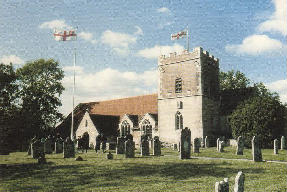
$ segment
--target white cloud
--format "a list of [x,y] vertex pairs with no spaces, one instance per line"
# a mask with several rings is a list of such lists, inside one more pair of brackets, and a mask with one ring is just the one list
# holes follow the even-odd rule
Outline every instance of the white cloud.
[[[110,99],[126,97],[153,93],[157,93],[157,81],[158,79],[157,70],[149,70],[142,73],[138,73],[129,71],[122,72],[111,68],[107,68],[99,72],[93,73],[89,72],[81,73],[76,73],[76,80],[75,103],[97,101],[106,99]],[[72,99],[73,74],[67,74],[63,80],[63,84],[66,89],[62,96],[62,106],[61,110],[64,114],[68,114],[71,111]],[[72,68],[65,68],[70,70]]]
[[157,12],[162,13],[170,13],[170,10],[166,7],[162,7],[158,9],[157,8]]
[[143,31],[139,26],[135,26],[135,27],[137,31],[133,34],[136,35],[143,35]]
[[268,89],[270,89],[270,90],[278,93],[280,97],[281,102],[286,103],[287,103],[287,81],[286,79],[284,80],[280,80],[267,84]]
[[140,56],[145,58],[152,59],[156,58],[161,55],[167,55],[174,52],[181,53],[184,49],[184,47],[178,44],[174,44],[173,46],[165,46],[155,45],[155,46],[151,48],[147,48],[139,51],[138,54]]
[[275,32],[280,33],[285,36],[287,35],[287,1],[285,0],[273,0],[273,3],[275,7],[275,12],[271,15],[269,19],[265,21],[258,26],[258,30],[261,32]]
[[233,52],[237,54],[257,55],[264,53],[270,53],[275,52],[282,51],[283,47],[285,47],[281,42],[275,39],[270,38],[266,35],[252,35],[247,37],[241,42],[243,43],[236,45],[228,45],[225,47],[226,51]]
[[51,21],[45,22],[40,25],[39,27],[41,28],[56,29],[71,29],[72,27],[66,24],[65,21],[66,20],[53,20]]
[[137,38],[129,34],[123,33],[114,32],[110,30],[107,30],[102,34],[101,39],[102,43],[109,45],[114,51],[121,55],[127,55],[127,54],[129,51],[129,46],[132,44],[136,43]]
[[0,59],[0,63],[7,64],[7,65],[11,63],[14,64],[23,64],[24,62],[22,59],[15,55],[5,55]]
[[98,42],[94,39],[93,38],[93,34],[89,32],[80,32],[79,34],[78,32],[78,37],[90,42],[93,44],[96,44]]

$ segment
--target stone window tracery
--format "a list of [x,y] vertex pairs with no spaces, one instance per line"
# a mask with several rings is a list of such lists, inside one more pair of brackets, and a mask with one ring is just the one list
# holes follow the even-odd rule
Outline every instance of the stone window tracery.
[[182,79],[180,78],[176,78],[175,83],[175,93],[181,93],[182,91]]
[[142,127],[142,131],[143,135],[147,135],[150,140],[152,137],[152,126],[148,120],[144,120],[141,127]]
[[126,120],[122,122],[121,127],[121,136],[123,137],[129,134],[130,134],[130,125]]
[[181,113],[179,112],[178,111],[175,115],[175,127],[176,131],[178,129],[183,129],[183,117]]

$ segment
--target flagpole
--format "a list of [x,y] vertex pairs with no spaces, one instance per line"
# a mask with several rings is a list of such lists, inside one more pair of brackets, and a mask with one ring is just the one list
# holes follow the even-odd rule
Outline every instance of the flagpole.
[[188,30],[189,32],[188,27],[188,25],[186,31],[187,29],[187,52],[189,52],[189,35]]
[[76,58],[76,48],[74,48],[74,55],[73,70],[73,88],[72,103],[72,113],[71,128],[71,138],[72,142],[74,140],[74,136],[73,132],[74,128],[74,105],[75,101],[74,103],[75,98],[74,100],[75,88],[75,74]]

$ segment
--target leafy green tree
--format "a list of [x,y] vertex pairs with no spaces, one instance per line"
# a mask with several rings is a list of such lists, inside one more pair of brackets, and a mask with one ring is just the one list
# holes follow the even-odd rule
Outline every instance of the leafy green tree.
[[242,72],[238,71],[231,70],[231,71],[226,72],[222,72],[222,70],[219,74],[220,88],[220,90],[234,89],[245,88],[250,86],[250,81]]
[[254,85],[256,92],[255,96],[250,98],[246,100],[242,103],[237,106],[230,116],[230,125],[232,130],[232,134],[235,139],[239,136],[243,136],[246,144],[249,148],[251,145],[251,140],[253,136],[258,136],[261,143],[262,147],[271,147],[273,139],[278,138],[283,134],[283,129],[285,125],[285,116],[286,110],[285,106],[280,103],[278,94],[270,92],[262,83]]
[[60,67],[59,69],[59,63],[51,59],[48,60],[40,59],[32,62],[28,62],[22,68],[17,69],[16,73],[19,79],[20,90],[18,95],[21,99],[21,113],[23,122],[22,135],[27,141],[35,135],[39,135],[43,134],[48,133],[54,128],[56,123],[63,118],[61,113],[58,111],[58,107],[61,106],[61,102],[59,98],[62,93],[64,89],[61,82],[64,76],[64,73]]

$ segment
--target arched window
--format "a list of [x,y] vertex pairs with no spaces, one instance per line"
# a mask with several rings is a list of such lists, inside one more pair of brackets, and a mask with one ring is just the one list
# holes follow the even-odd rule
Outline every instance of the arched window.
[[181,113],[179,112],[178,111],[175,115],[175,127],[176,131],[178,129],[183,129],[183,118]]
[[121,129],[121,136],[123,137],[129,134],[130,134],[130,125],[126,120],[122,122]]
[[143,134],[148,136],[149,139],[152,139],[152,126],[148,120],[144,120],[141,127],[142,127]]
[[85,127],[89,126],[88,125],[88,121],[86,119],[85,123]]
[[180,78],[176,78],[175,83],[175,93],[181,93],[182,91],[182,79]]

